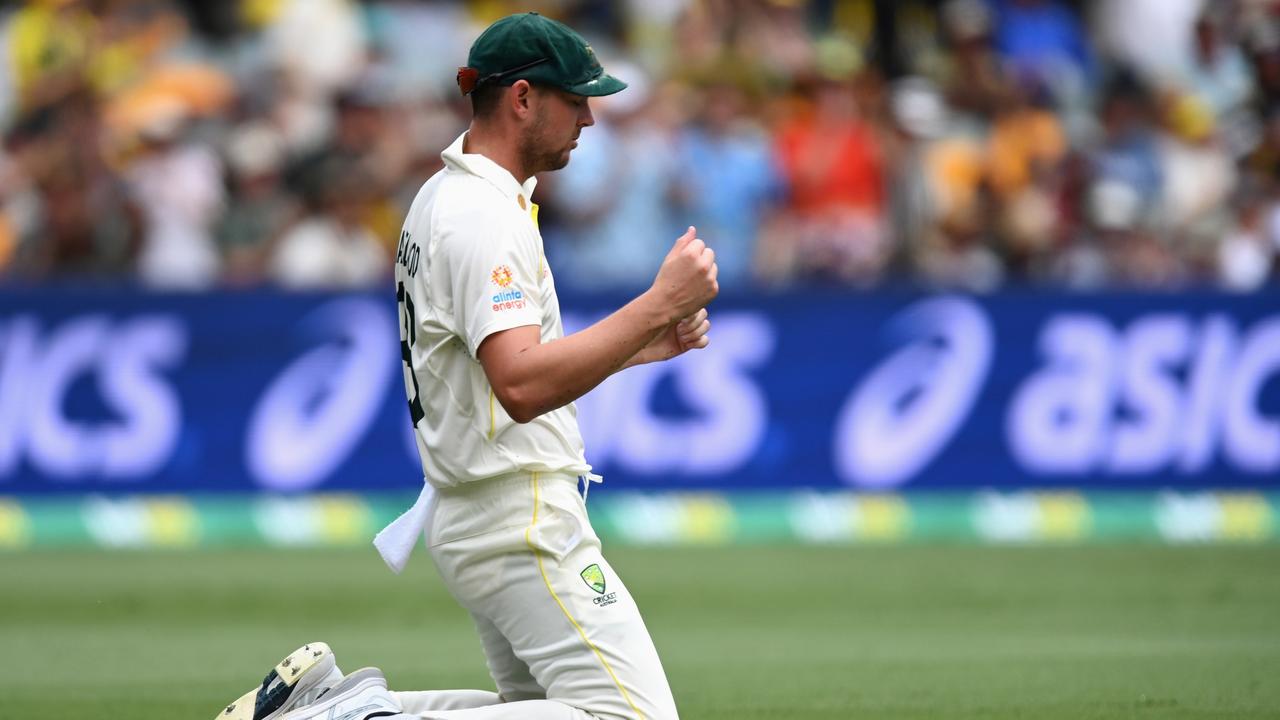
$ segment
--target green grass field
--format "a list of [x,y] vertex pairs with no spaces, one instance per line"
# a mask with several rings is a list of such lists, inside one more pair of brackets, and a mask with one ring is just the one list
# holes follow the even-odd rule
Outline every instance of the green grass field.
[[[642,604],[686,720],[905,718],[1280,718],[1280,547],[1155,547],[995,548],[964,545],[848,548],[614,549],[609,555]],[[243,551],[191,552],[40,552],[0,555],[0,718],[163,720],[208,718],[259,678],[284,653],[314,638],[331,642],[346,670],[369,664],[383,667],[394,688],[489,687],[470,623],[441,588],[424,553],[401,578],[388,573],[371,551]]]

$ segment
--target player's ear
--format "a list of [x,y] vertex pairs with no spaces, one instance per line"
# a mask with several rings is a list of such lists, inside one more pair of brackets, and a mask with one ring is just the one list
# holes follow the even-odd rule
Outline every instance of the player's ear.
[[524,118],[531,112],[534,101],[535,89],[527,80],[521,79],[512,84],[508,100],[512,109],[519,117]]

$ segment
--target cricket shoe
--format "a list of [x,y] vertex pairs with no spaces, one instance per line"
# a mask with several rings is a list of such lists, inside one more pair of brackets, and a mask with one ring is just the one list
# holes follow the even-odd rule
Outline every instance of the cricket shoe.
[[343,673],[337,668],[335,657],[329,646],[321,641],[304,645],[288,655],[266,675],[260,687],[249,691],[222,711],[215,720],[276,720],[293,710],[313,702],[330,689],[343,681]]
[[376,668],[368,667],[353,672],[311,704],[301,707],[281,716],[279,720],[371,720],[375,718],[383,718],[389,720],[411,720],[411,716],[401,714],[401,706],[388,690],[386,680],[382,672]]

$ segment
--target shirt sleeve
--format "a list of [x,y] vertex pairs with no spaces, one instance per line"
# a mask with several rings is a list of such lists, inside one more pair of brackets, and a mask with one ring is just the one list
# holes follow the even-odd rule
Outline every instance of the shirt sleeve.
[[541,324],[541,310],[538,305],[538,250],[533,238],[521,228],[507,226],[495,214],[487,216],[476,216],[462,223],[455,222],[442,236],[442,246],[448,259],[452,283],[452,303],[456,322],[470,353],[474,358],[480,345],[489,335],[516,327]]

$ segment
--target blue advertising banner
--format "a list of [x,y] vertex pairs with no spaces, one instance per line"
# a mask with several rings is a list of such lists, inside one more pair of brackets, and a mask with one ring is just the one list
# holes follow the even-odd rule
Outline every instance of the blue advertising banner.
[[[804,487],[902,491],[1041,488],[1138,489],[1280,488],[1280,293],[1079,295],[1028,291],[983,296],[813,292],[721,298],[712,306],[712,345],[669,363],[638,367],[615,376],[578,403],[589,459],[613,487],[633,489],[780,489]],[[0,297],[0,494],[360,491],[413,490],[421,478],[404,393],[393,294],[252,294],[168,295],[63,289],[4,292]],[[569,298],[564,301],[566,329],[581,328],[615,307],[620,298]]]

